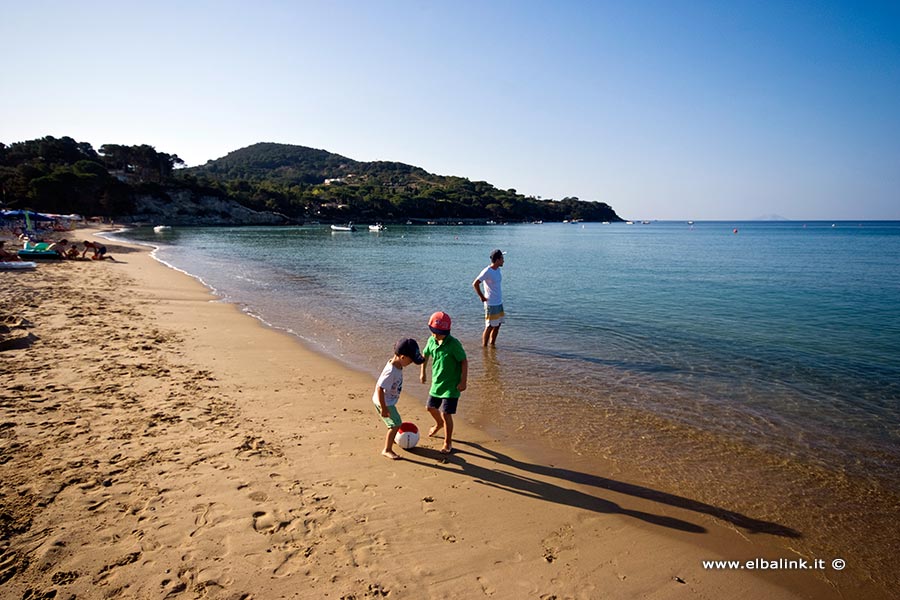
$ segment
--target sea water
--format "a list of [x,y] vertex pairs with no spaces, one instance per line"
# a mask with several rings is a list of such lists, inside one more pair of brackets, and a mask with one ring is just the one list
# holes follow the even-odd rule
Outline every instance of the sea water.
[[[631,225],[590,223],[486,226],[390,226],[385,232],[332,232],[328,226],[215,228],[177,228],[159,235],[148,228],[127,231],[125,238],[155,244],[159,259],[200,278],[223,298],[356,368],[377,374],[398,338],[410,336],[425,344],[429,314],[439,309],[449,313],[470,360],[469,390],[462,397],[460,416],[539,453],[544,448],[570,455],[587,472],[600,459],[640,473],[650,485],[717,507],[784,525],[813,540],[810,552],[841,551],[841,546],[861,547],[872,573],[889,568],[881,554],[896,543],[900,460],[900,222],[669,222]],[[482,349],[483,309],[471,285],[495,247],[504,250],[503,289],[506,316],[495,349]]]

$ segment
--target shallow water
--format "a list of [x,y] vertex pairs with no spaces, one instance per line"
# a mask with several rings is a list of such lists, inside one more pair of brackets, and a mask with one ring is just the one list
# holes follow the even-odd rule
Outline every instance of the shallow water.
[[[717,223],[635,225],[561,224],[460,227],[391,226],[386,232],[332,233],[326,225],[285,228],[177,228],[160,235],[148,228],[129,231],[126,238],[157,244],[160,259],[201,278],[225,299],[354,366],[376,374],[399,337],[427,338],[426,318],[435,310],[448,311],[470,358],[470,390],[464,394],[460,414],[512,439],[537,439],[588,464],[600,456],[637,470],[661,489],[687,493],[699,500],[815,533],[815,552],[828,545],[868,545],[872,570],[882,569],[880,550],[892,547],[898,530],[892,523],[900,493],[900,324],[900,223]],[[470,284],[496,246],[506,251],[503,286],[507,318],[496,349],[481,350],[482,308]]]

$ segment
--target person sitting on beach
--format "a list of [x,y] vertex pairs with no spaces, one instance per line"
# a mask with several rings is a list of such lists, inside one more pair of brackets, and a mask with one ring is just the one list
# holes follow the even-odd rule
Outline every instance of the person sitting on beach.
[[445,429],[444,444],[440,452],[446,454],[452,452],[453,416],[457,409],[460,393],[467,388],[468,363],[466,354],[460,342],[450,335],[451,322],[450,315],[441,311],[433,313],[429,321],[429,329],[433,332],[423,352],[425,359],[421,367],[420,379],[422,383],[426,383],[426,370],[428,357],[433,357],[432,382],[427,403],[427,410],[436,423],[429,431],[429,437],[434,437],[439,430]]
[[74,244],[70,246],[67,239],[62,239],[47,247],[47,250],[56,252],[61,258],[71,258],[71,251],[74,249],[77,256],[77,249],[74,248]]
[[84,250],[81,255],[83,259],[89,249],[93,250],[92,260],[101,260],[106,259],[115,260],[110,256],[106,256],[107,248],[98,242],[84,241]]
[[0,261],[8,262],[11,261],[19,261],[20,257],[16,253],[7,251],[4,247],[5,245],[5,241],[0,239]]
[[378,412],[389,429],[385,440],[385,444],[382,455],[395,461],[401,457],[393,451],[393,444],[402,421],[401,417],[396,407],[402,388],[403,380],[402,369],[412,363],[422,364],[424,359],[415,340],[410,338],[405,338],[397,342],[394,349],[394,355],[387,363],[377,381],[372,399]]

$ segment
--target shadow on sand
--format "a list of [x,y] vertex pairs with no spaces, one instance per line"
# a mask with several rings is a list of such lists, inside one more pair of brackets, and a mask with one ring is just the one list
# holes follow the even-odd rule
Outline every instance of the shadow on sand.
[[[413,462],[445,471],[471,477],[475,482],[520,495],[601,513],[621,514],[656,525],[691,533],[707,533],[706,529],[699,525],[676,518],[627,509],[611,501],[576,490],[511,472],[512,469],[583,486],[590,486],[695,512],[709,515],[737,526],[751,533],[761,533],[792,538],[803,537],[800,532],[779,524],[752,518],[738,513],[690,499],[645,487],[581,472],[520,461],[476,443],[454,440],[455,451],[448,456],[430,448],[416,448],[406,452],[403,457]],[[493,462],[505,468],[488,468],[466,459],[467,456]],[[411,459],[410,454],[437,462],[433,464]],[[463,450],[460,446],[471,448]]]

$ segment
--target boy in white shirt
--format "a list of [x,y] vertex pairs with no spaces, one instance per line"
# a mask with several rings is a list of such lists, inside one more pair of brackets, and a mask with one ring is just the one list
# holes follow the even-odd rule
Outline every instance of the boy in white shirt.
[[402,368],[412,363],[422,364],[424,359],[415,340],[410,338],[404,338],[396,343],[393,357],[388,361],[378,379],[373,395],[373,401],[383,420],[389,429],[385,441],[385,445],[381,455],[393,460],[402,458],[393,451],[394,440],[402,421],[401,417],[396,407],[402,389],[403,379]]

